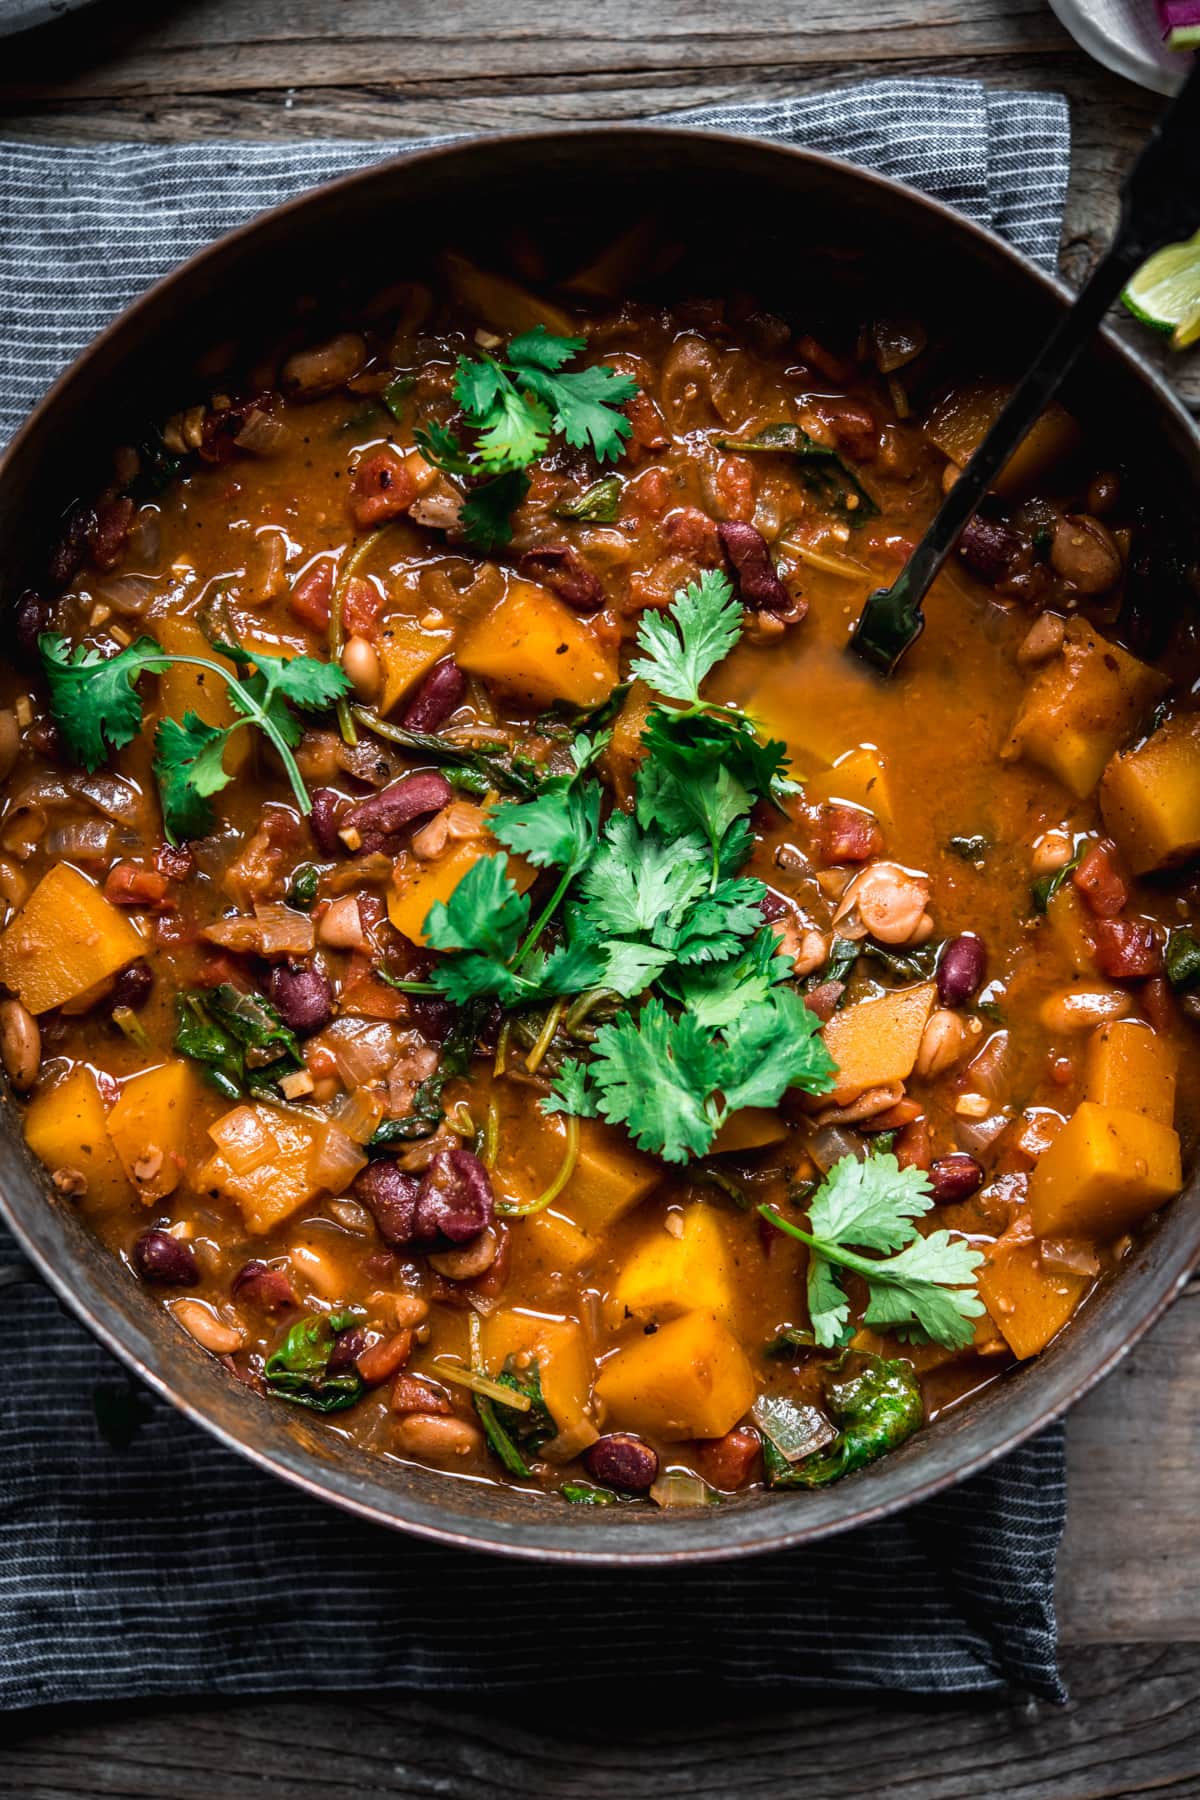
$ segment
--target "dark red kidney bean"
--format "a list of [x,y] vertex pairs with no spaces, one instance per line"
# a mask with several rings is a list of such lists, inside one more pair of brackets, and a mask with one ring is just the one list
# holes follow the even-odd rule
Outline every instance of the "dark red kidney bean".
[[119,1008],[127,1008],[136,1012],[145,1004],[153,988],[155,978],[151,966],[145,959],[139,958],[128,966],[117,975],[107,1002],[109,1012]]
[[356,830],[361,837],[360,851],[366,853],[384,849],[398,834],[417,821],[440,811],[453,798],[449,781],[439,773],[430,771],[405,776],[352,805],[339,821],[339,830]]
[[534,548],[526,552],[519,558],[519,571],[526,579],[542,584],[575,610],[582,613],[592,613],[604,607],[605,595],[601,582],[573,546],[561,544]]
[[1021,540],[1016,533],[1000,521],[974,517],[968,523],[959,540],[958,553],[965,564],[986,583],[993,584],[1004,579],[1021,548]]
[[824,1023],[831,1019],[846,988],[846,984],[835,979],[821,983],[805,996],[805,1006]]
[[141,1234],[133,1246],[132,1257],[137,1271],[144,1281],[175,1285],[191,1285],[199,1280],[199,1269],[191,1247],[161,1229],[151,1229]]
[[82,565],[87,552],[89,536],[95,527],[96,515],[92,508],[77,504],[66,518],[49,562],[48,571],[50,583],[56,590],[65,587]]
[[965,933],[950,939],[943,948],[937,967],[937,986],[940,1003],[946,1007],[963,1006],[978,989],[983,981],[986,965],[986,952],[982,940],[973,933]]
[[935,1199],[939,1203],[964,1200],[976,1192],[982,1184],[985,1172],[975,1158],[966,1153],[957,1152],[935,1160],[930,1167],[929,1176]]
[[585,1451],[583,1460],[589,1475],[597,1482],[632,1493],[647,1492],[658,1476],[659,1460],[653,1448],[632,1434],[614,1433],[599,1438]]
[[328,857],[333,857],[344,851],[338,833],[341,816],[348,804],[344,795],[331,788],[318,788],[312,795],[312,804],[308,819],[310,829],[319,849]]
[[38,640],[41,634],[51,629],[53,608],[50,601],[31,591],[27,591],[19,597],[15,608],[14,625],[16,642],[24,658],[35,662],[39,657]]
[[733,570],[740,599],[747,608],[754,610],[762,609],[774,612],[788,612],[793,600],[776,572],[765,537],[748,522],[731,520],[720,523],[717,529],[728,560]]
[[760,903],[760,908],[764,920],[768,923],[778,922],[790,916],[793,910],[783,898],[772,890],[768,890]]
[[127,496],[119,496],[98,509],[93,527],[89,534],[89,548],[93,563],[100,571],[109,571],[115,568],[121,557],[135,516],[134,502]]
[[231,1295],[239,1301],[259,1307],[266,1311],[275,1311],[296,1304],[296,1298],[286,1273],[260,1260],[252,1260],[243,1265],[235,1276],[231,1285]]
[[383,1240],[395,1247],[405,1247],[417,1237],[416,1223],[417,1201],[421,1184],[415,1176],[401,1170],[394,1161],[380,1160],[372,1163],[355,1178],[354,1195],[370,1210]]
[[461,703],[466,689],[466,676],[451,656],[434,664],[418,686],[400,717],[400,726],[409,731],[429,733],[436,732]]
[[330,1374],[336,1374],[352,1367],[358,1357],[367,1349],[368,1341],[366,1332],[358,1327],[352,1327],[337,1333],[326,1368]]
[[313,965],[280,965],[272,968],[269,980],[269,994],[285,1025],[298,1034],[308,1034],[322,1029],[333,1017],[333,990],[329,979]]
[[446,1240],[452,1244],[465,1244],[475,1238],[493,1222],[494,1200],[490,1179],[483,1165],[473,1153],[458,1145],[440,1151],[430,1164],[421,1181],[416,1203],[416,1235],[420,1241]]

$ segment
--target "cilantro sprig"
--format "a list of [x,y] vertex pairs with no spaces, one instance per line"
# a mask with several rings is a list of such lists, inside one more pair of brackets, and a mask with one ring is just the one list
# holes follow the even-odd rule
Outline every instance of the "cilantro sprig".
[[638,392],[635,381],[602,363],[571,371],[564,366],[586,348],[586,339],[553,336],[541,325],[510,340],[505,356],[458,357],[454,393],[473,438],[467,445],[450,428],[436,421],[416,430],[415,439],[426,458],[451,475],[479,482],[469,492],[460,517],[468,540],[487,551],[511,540],[510,515],[529,489],[526,469],[545,454],[555,433],[571,446],[588,450],[601,462],[617,459],[632,429],[619,408]]
[[973,1339],[972,1321],[985,1311],[976,1290],[975,1273],[983,1256],[943,1228],[923,1236],[916,1223],[934,1204],[926,1172],[914,1167],[902,1169],[892,1153],[875,1151],[861,1162],[850,1156],[835,1163],[810,1203],[808,1231],[782,1216],[774,1206],[762,1205],[757,1210],[775,1227],[809,1246],[808,1303],[815,1344],[828,1348],[844,1346],[849,1337],[849,1301],[842,1285],[841,1269],[857,1275],[867,1283],[869,1297],[863,1322],[912,1342],[932,1341],[951,1349],[965,1349]]
[[259,730],[278,752],[301,811],[308,814],[312,804],[293,753],[304,729],[298,713],[325,711],[350,689],[342,668],[310,657],[261,656],[240,646],[216,642],[213,649],[236,663],[238,674],[210,658],[165,652],[147,635],[111,656],[48,632],[38,639],[53,716],[68,752],[89,771],[136,738],[143,725],[143,702],[136,686],[142,675],[180,665],[195,666],[224,683],[239,718],[225,728],[211,726],[190,710],[180,720],[166,718],[157,726],[153,767],[161,798],[165,831],[171,842],[207,834],[216,822],[211,800],[231,779],[223,766],[224,746],[245,725]]

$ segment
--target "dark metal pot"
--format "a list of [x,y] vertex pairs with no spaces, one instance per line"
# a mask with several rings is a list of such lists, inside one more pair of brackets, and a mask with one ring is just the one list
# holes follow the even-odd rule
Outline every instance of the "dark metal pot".
[[[693,291],[765,290],[819,310],[845,277],[877,286],[880,309],[897,315],[908,301],[948,311],[962,337],[991,362],[999,346],[1011,363],[1064,305],[1064,291],[997,239],[915,192],[819,155],[711,133],[627,127],[525,134],[412,153],[320,189],[231,234],[160,283],[107,330],[57,383],[0,460],[0,598],[9,603],[43,556],[64,503],[87,489],[125,427],[189,401],[192,360],[224,330],[272,329],[289,314],[289,295],[380,271],[403,278],[420,247],[455,243],[498,250],[512,222],[594,245],[650,204],[687,253]],[[76,1217],[25,1149],[11,1100],[0,1143],[0,1212],[45,1280],[98,1338],[152,1386],[221,1441],[306,1491],[376,1521],[445,1541],[512,1554],[600,1563],[716,1559],[810,1541],[896,1510],[978,1470],[1051,1422],[1114,1366],[1170,1303],[1200,1256],[1200,1184],[1197,1179],[1140,1240],[1119,1275],[1039,1359],[1018,1368],[872,1468],[813,1495],[759,1496],[705,1511],[576,1508],[392,1463],[353,1449],[323,1423],[251,1393],[195,1345]],[[1067,398],[1086,419],[1155,465],[1154,482],[1193,496],[1200,485],[1200,438],[1188,416],[1148,369],[1112,337],[1098,339]],[[832,258],[808,248],[832,244]]]

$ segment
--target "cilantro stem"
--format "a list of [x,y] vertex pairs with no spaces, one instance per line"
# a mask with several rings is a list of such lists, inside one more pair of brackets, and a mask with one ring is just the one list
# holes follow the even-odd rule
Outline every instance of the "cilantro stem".
[[526,1217],[539,1213],[552,1204],[566,1186],[574,1172],[578,1159],[580,1144],[580,1125],[577,1115],[567,1114],[566,1120],[564,1156],[559,1168],[547,1189],[532,1202],[519,1203],[502,1200],[497,1202],[497,1212],[504,1217]]
[[577,872],[576,866],[572,863],[567,866],[548,903],[527,933],[510,966],[511,972],[515,974],[534,947],[565,895]]
[[[344,643],[344,602],[347,588],[388,528],[384,525],[369,533],[344,559],[343,565],[339,567],[331,597],[328,636],[330,659],[333,664],[340,664]],[[350,747],[357,746],[358,736],[349,700],[343,695],[336,703],[336,712],[343,741]]]
[[889,1259],[874,1260],[822,1238],[811,1235],[782,1217],[773,1206],[763,1203],[756,1210],[775,1227],[805,1244],[828,1262],[838,1264],[850,1271],[864,1276],[867,1280],[892,1286],[909,1284],[911,1277],[904,1275],[897,1277],[889,1269]]
[[215,661],[185,654],[164,653],[157,656],[147,656],[140,666],[146,670],[159,670],[185,664],[216,674],[228,685],[243,716],[227,729],[227,735],[244,723],[256,725],[274,746],[283,764],[301,812],[306,815],[312,811],[312,803],[291,749],[270,716],[238,678]]

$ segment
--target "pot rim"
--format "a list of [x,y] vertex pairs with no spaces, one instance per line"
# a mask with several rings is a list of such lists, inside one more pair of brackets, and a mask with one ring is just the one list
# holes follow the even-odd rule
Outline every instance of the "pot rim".
[[[0,1215],[40,1276],[94,1337],[188,1419],[259,1468],[366,1521],[457,1547],[584,1566],[623,1566],[724,1561],[810,1543],[881,1519],[977,1474],[1052,1423],[1117,1366],[1185,1286],[1200,1260],[1200,1215],[1155,1282],[1146,1274],[1144,1304],[1116,1342],[1078,1371],[1037,1373],[1041,1358],[1025,1366],[1042,1394],[1027,1398],[1028,1381],[964,1427],[965,1452],[935,1471],[936,1458],[918,1451],[890,1476],[885,1494],[871,1498],[870,1470],[844,1480],[835,1490],[848,1501],[840,1516],[806,1521],[805,1497],[790,1495],[726,1505],[716,1535],[682,1543],[697,1514],[663,1515],[645,1532],[588,1508],[570,1531],[552,1509],[533,1501],[519,1526],[502,1521],[439,1519],[439,1506],[376,1482],[377,1498],[339,1455],[326,1463],[297,1444],[286,1456],[239,1434],[191,1395],[176,1390],[170,1372],[186,1348],[172,1345],[160,1371],[154,1345],[84,1278],[85,1293],[71,1278],[78,1268],[60,1269],[0,1183]],[[884,175],[816,150],[730,132],[668,122],[548,127],[456,138],[407,150],[325,181],[231,229],[160,277],[107,325],[57,377],[0,454],[0,491],[46,412],[68,401],[72,390],[99,357],[136,331],[143,314],[172,289],[191,287],[209,262],[256,238],[266,223],[302,215],[319,195],[322,199],[458,156],[486,157],[497,146],[537,146],[569,141],[636,144],[651,139],[734,159],[749,150],[765,164],[801,164],[840,183],[851,182],[931,218],[954,237],[966,258],[1004,260],[1018,279],[1060,309],[1074,298],[1073,291],[1003,239],[943,202]],[[1103,325],[1097,340],[1175,421],[1200,456],[1200,428],[1181,402],[1144,358]],[[1090,1332],[1084,1318],[1066,1330]],[[394,1466],[379,1459],[380,1475]]]

